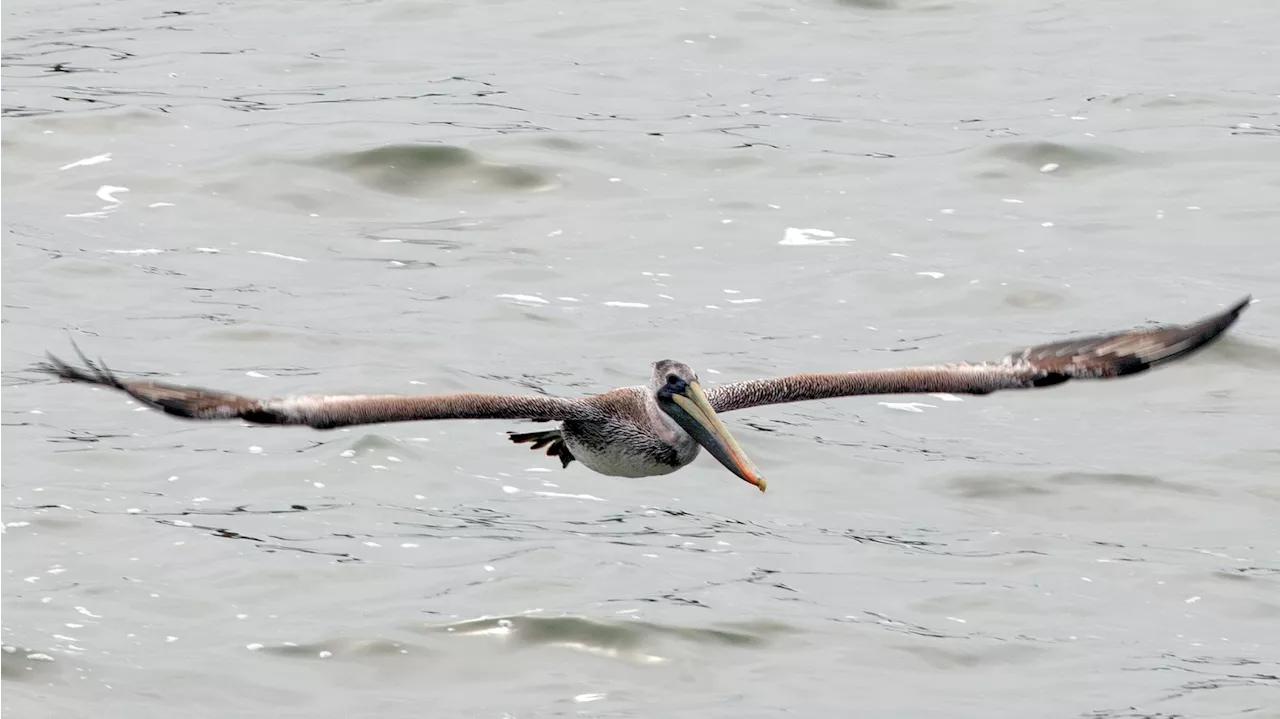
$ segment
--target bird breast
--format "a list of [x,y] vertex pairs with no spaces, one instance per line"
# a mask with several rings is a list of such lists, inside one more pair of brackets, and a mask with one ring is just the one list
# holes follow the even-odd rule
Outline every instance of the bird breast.
[[564,441],[576,459],[588,468],[604,475],[633,478],[668,474],[692,462],[699,452],[699,445],[677,425],[672,432],[663,432],[661,437],[655,428],[638,426],[632,423],[615,421],[603,422],[570,420],[564,423],[562,429]]

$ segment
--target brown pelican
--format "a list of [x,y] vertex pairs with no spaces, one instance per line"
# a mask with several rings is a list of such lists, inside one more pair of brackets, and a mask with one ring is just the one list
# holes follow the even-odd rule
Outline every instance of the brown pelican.
[[822,374],[803,374],[730,383],[703,389],[694,370],[672,359],[655,362],[648,385],[622,388],[583,398],[478,394],[469,393],[431,396],[371,395],[301,395],[261,400],[223,392],[143,380],[121,380],[100,361],[96,364],[80,354],[84,367],[74,367],[52,356],[38,368],[66,380],[112,387],[153,408],[178,417],[207,420],[239,419],[258,424],[301,425],[322,429],[364,424],[441,419],[486,419],[560,421],[560,429],[508,434],[514,443],[528,443],[567,464],[576,459],[594,471],[611,476],[638,477],[668,474],[692,462],[702,446],[736,476],[764,490],[767,483],[719,418],[720,413],[766,405],[858,395],[917,393],[987,394],[998,390],[1049,387],[1072,379],[1124,377],[1184,357],[1211,343],[1233,324],[1251,300],[1246,297],[1228,309],[1187,326],[1167,326],[1078,338],[1026,348],[999,361]]

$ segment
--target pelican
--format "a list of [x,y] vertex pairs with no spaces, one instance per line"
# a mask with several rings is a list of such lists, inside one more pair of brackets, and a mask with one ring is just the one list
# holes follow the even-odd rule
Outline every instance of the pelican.
[[668,474],[691,463],[703,447],[731,473],[764,491],[767,482],[720,419],[718,414],[767,405],[862,395],[937,393],[985,395],[998,390],[1050,387],[1074,379],[1108,379],[1132,375],[1187,356],[1213,342],[1233,324],[1252,299],[1247,296],[1228,309],[1188,325],[1170,325],[1072,339],[1025,348],[999,361],[819,374],[803,374],[743,381],[703,388],[693,368],[671,359],[654,362],[649,383],[580,398],[465,393],[429,396],[375,395],[301,395],[259,399],[218,391],[143,380],[121,380],[101,361],[94,363],[77,350],[84,367],[72,366],[51,355],[36,368],[65,380],[115,388],[147,406],[177,417],[200,420],[238,419],[259,425],[304,425],[317,429],[395,422],[446,419],[483,419],[559,421],[559,429],[508,433],[511,441],[543,449],[566,467],[575,459],[598,473],[626,478]]

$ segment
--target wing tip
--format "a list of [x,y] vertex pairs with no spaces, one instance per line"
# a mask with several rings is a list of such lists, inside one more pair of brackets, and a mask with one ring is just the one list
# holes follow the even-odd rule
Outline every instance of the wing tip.
[[1152,328],[1088,337],[1029,348],[1015,357],[1029,364],[1038,371],[1030,386],[1049,386],[1073,378],[1101,378],[1130,376],[1193,354],[1218,340],[1236,321],[1253,300],[1252,295],[1246,295],[1221,311],[1184,325],[1166,325]]
[[1191,343],[1184,349],[1158,361],[1166,361],[1180,357],[1195,351],[1217,340],[1230,328],[1236,323],[1243,312],[1254,301],[1251,294],[1247,294],[1228,308],[1218,313],[1211,315],[1183,328],[1183,338]]
[[108,386],[116,388],[123,388],[121,382],[107,366],[100,360],[96,363],[88,358],[73,341],[72,346],[84,366],[75,366],[61,359],[50,352],[46,352],[46,361],[36,363],[32,369],[37,372],[52,375],[58,379],[65,381]]
[[1201,350],[1217,341],[1236,323],[1243,312],[1253,301],[1252,295],[1248,294],[1223,310],[1186,325],[1152,330],[1153,334],[1167,332],[1171,334],[1155,354],[1142,354],[1118,357],[1116,376],[1124,376],[1145,371],[1153,367],[1184,358]]
[[1223,315],[1231,315],[1233,319],[1238,317],[1245,309],[1255,301],[1250,293],[1245,295],[1242,299],[1238,300],[1232,307],[1220,314]]
[[[161,411],[171,416],[188,419],[229,418],[245,411],[253,411],[255,407],[229,407],[234,403],[229,400],[242,398],[222,393],[210,398],[203,397],[204,391],[197,388],[177,387],[148,382],[142,383],[121,380],[101,359],[95,361],[88,358],[73,341],[72,346],[79,357],[81,366],[73,365],[47,351],[46,361],[37,363],[32,369],[64,381],[109,387],[123,392],[141,404]],[[248,420],[260,423],[275,423],[280,421],[259,412],[264,418],[252,418]]]

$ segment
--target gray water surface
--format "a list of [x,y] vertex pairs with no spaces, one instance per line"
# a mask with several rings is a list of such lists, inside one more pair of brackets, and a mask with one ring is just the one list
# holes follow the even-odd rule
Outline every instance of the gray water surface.
[[[3,708],[7,717],[154,717],[1195,717],[1280,716],[1280,248],[1280,90],[1275,2],[710,2],[694,3],[402,2],[161,4],[14,0],[4,4],[3,244]],[[334,431],[178,422],[105,391],[55,383],[29,370],[46,349],[67,357],[72,340],[119,372],[252,394],[469,391],[583,394],[646,381],[651,361],[671,356],[695,366],[706,384],[777,374],[1000,358],[1011,349],[1079,333],[1198,319],[1249,292],[1258,299],[1226,339],[1192,360],[1138,378],[955,400],[928,396],[870,397],[747,410],[725,419],[771,482],[763,496],[705,457],[675,475],[642,480],[607,478],[508,443],[504,430],[539,426],[497,422],[411,423]]]

